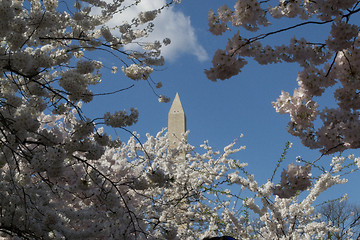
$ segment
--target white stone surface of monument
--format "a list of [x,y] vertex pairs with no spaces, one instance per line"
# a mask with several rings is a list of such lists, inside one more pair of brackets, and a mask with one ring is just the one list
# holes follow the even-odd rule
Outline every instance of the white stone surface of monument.
[[176,95],[174,99],[171,107],[168,114],[168,137],[170,144],[170,149],[172,149],[176,148],[183,137],[183,135],[186,131],[186,117],[178,93],[176,93]]

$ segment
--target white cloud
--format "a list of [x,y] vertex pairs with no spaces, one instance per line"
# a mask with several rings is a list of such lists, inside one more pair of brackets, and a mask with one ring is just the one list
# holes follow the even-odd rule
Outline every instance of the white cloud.
[[[156,40],[162,41],[165,38],[170,38],[172,44],[162,47],[162,54],[166,60],[175,61],[180,55],[187,54],[195,55],[199,61],[204,61],[208,59],[208,56],[205,50],[198,41],[195,31],[191,24],[190,17],[185,15],[181,12],[176,10],[172,7],[163,10],[162,12],[153,22],[155,26],[154,29],[144,41],[150,42]],[[149,11],[160,8],[165,4],[165,0],[142,0],[139,4],[128,9],[112,19],[109,24],[112,26],[121,24],[126,21],[130,22],[132,18],[136,16],[139,12]],[[124,1],[125,5],[130,1]]]

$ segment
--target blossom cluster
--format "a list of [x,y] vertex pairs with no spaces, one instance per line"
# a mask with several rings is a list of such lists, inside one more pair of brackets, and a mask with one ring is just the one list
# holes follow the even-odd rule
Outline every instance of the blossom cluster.
[[[289,114],[291,119],[288,127],[289,133],[300,138],[303,144],[310,148],[316,148],[327,154],[351,148],[355,149],[359,147],[358,135],[360,122],[359,117],[360,100],[359,95],[359,53],[360,49],[359,38],[359,25],[354,20],[359,11],[359,1],[354,0],[338,1],[280,1],[234,0],[234,7],[230,8],[226,5],[219,7],[216,15],[213,10],[209,10],[209,31],[215,35],[219,35],[239,27],[251,32],[263,31],[261,33],[252,37],[245,31],[235,33],[232,39],[229,39],[225,50],[217,50],[212,61],[213,67],[205,71],[208,78],[212,81],[227,79],[238,74],[247,62],[246,58],[251,58],[260,64],[280,63],[282,62],[297,63],[304,69],[299,72],[297,77],[298,87],[292,95],[284,91],[274,105],[277,111],[282,114]],[[299,37],[295,35],[286,45],[283,40],[278,46],[263,45],[263,40],[280,33],[312,24],[327,27],[324,32],[328,31],[329,36],[322,41],[311,41],[309,36]],[[328,89],[334,86],[338,87],[333,93],[338,106],[332,109],[320,108],[315,97],[320,97]],[[266,27],[275,19],[284,19],[286,18],[298,18],[297,22],[292,25],[288,25],[266,33]],[[315,125],[315,120],[322,120],[322,126]]]
[[136,64],[133,64],[127,67],[122,67],[122,69],[126,76],[134,80],[139,80],[141,79],[146,80],[152,72],[153,70],[151,67],[147,66],[146,67],[140,66]]
[[137,109],[131,108],[131,113],[129,114],[127,114],[126,110],[122,111],[115,112],[114,114],[110,114],[109,112],[104,115],[104,124],[115,128],[130,126],[138,121],[138,113]]
[[274,192],[274,194],[277,195],[282,198],[288,198],[294,196],[295,196],[298,191],[303,191],[310,187],[311,185],[310,174],[311,176],[310,170],[311,172],[311,166],[307,165],[308,166],[296,166],[293,164],[289,164],[286,171],[285,168],[281,174],[281,180],[280,185],[275,187]]

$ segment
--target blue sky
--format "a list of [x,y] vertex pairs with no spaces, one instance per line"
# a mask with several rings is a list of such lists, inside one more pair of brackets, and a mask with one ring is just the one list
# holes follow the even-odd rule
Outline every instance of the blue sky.
[[[296,80],[297,72],[301,69],[295,64],[284,64],[260,66],[251,61],[237,77],[221,82],[211,82],[205,77],[204,70],[211,67],[211,57],[218,48],[224,48],[227,40],[235,31],[219,38],[208,33],[207,16],[209,8],[217,9],[221,3],[214,0],[198,0],[194,1],[184,0],[181,4],[173,7],[165,12],[155,23],[155,30],[151,39],[171,38],[172,44],[164,49],[166,64],[156,69],[152,76],[153,81],[163,83],[163,88],[155,90],[159,93],[173,98],[178,91],[187,119],[187,127],[190,132],[188,142],[197,147],[205,140],[209,140],[209,144],[215,148],[220,150],[242,134],[245,136],[238,141],[239,145],[246,145],[247,149],[238,153],[234,157],[249,164],[248,171],[254,173],[259,183],[265,183],[266,179],[271,177],[276,162],[280,157],[286,142],[290,141],[294,144],[281,168],[286,168],[287,164],[295,161],[296,156],[300,155],[305,159],[311,161],[319,157],[320,153],[316,150],[310,150],[302,146],[298,140],[287,133],[286,126],[290,117],[286,115],[279,115],[272,106],[271,102],[276,100],[282,89],[291,93],[297,85]],[[108,111],[112,112],[135,107],[140,111],[139,122],[128,130],[139,132],[145,140],[145,133],[155,134],[167,125],[167,116],[171,103],[160,103],[147,82],[128,79],[120,71],[116,74],[104,74],[104,79],[102,85],[96,88],[99,92],[108,92],[127,87],[135,83],[134,87],[129,90],[110,96],[99,96],[90,104],[84,106],[84,111],[91,117],[98,117]],[[295,35],[314,36],[321,39],[327,36],[320,28],[310,28],[294,31],[267,39],[269,44],[288,42],[291,37]],[[339,197],[341,193],[347,192],[354,203],[360,196],[360,192],[355,186],[356,182],[360,181],[360,173],[356,173],[354,178],[349,182],[347,187],[334,188],[326,197]],[[143,10],[147,7],[157,7],[162,4],[164,0],[143,0],[143,4],[132,12]],[[100,55],[105,65],[116,65],[116,61]],[[117,129],[117,133],[123,141],[129,138],[129,134]],[[328,166],[329,157],[325,157],[320,161]],[[324,98],[323,103],[331,105],[331,98]],[[119,17],[115,21],[121,21],[128,17]],[[290,22],[285,22],[279,26],[284,26]],[[229,5],[234,1],[227,1]]]

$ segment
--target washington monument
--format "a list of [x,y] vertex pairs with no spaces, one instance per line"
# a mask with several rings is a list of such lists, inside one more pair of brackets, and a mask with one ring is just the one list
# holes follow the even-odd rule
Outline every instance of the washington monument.
[[168,137],[170,145],[170,149],[172,149],[176,148],[183,137],[183,135],[186,131],[186,118],[179,96],[177,92],[176,95],[174,99],[171,107],[168,114]]

